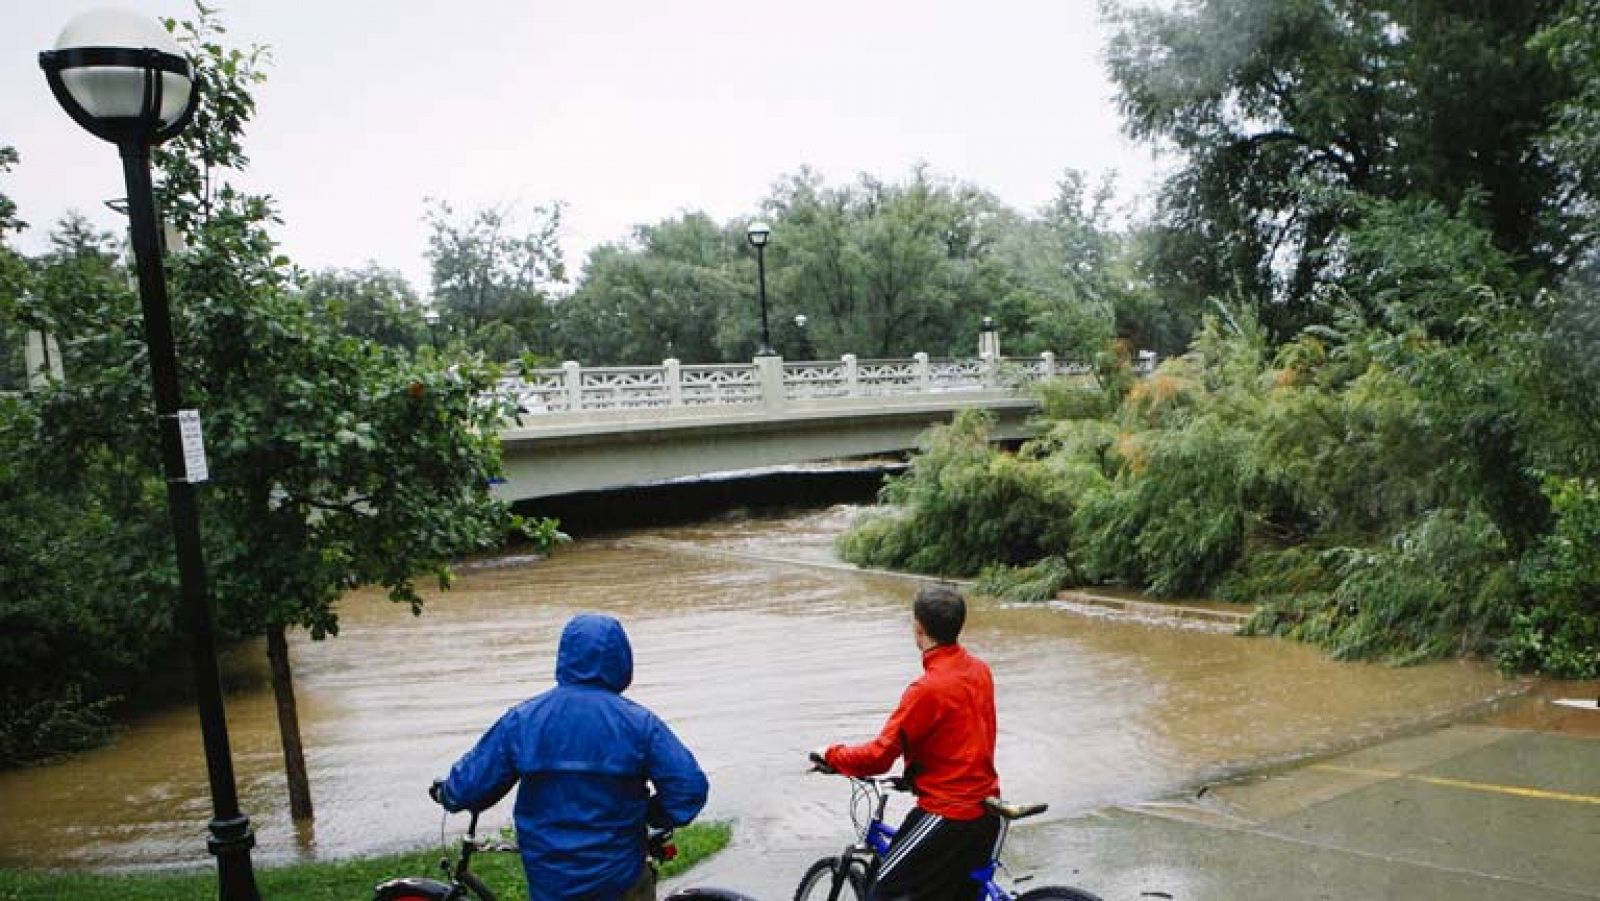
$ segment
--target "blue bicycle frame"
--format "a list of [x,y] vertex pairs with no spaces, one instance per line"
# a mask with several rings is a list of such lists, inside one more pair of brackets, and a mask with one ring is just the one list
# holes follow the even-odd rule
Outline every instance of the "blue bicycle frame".
[[[864,831],[861,846],[862,850],[870,851],[877,862],[881,862],[887,854],[897,829],[883,821],[883,813],[886,806],[887,797],[883,790],[884,785],[900,788],[900,781],[892,779],[858,779],[850,776],[852,782],[865,787],[870,796],[876,796],[872,805],[874,812]],[[1006,819],[999,818],[999,834],[994,846],[994,855],[983,867],[969,874],[971,879],[983,886],[982,901],[1013,901],[1013,896],[993,880],[1000,867],[999,853],[1010,825]]]

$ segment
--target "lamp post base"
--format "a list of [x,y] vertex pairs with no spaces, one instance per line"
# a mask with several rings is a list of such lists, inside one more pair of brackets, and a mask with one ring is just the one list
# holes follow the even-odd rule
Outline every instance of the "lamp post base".
[[234,819],[212,819],[208,825],[210,834],[207,841],[208,851],[218,859],[219,894],[222,899],[248,899],[258,901],[259,891],[255,882],[250,852],[256,843],[249,817],[242,814]]

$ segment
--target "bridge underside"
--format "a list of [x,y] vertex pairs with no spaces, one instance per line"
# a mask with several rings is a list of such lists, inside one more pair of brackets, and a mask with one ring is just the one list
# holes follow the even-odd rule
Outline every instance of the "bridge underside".
[[988,409],[997,419],[996,440],[1020,440],[1038,433],[1027,420],[1038,408],[1034,400],[987,393],[960,397],[869,399],[843,406],[836,402],[811,406],[797,404],[780,414],[683,409],[680,415],[621,413],[560,417],[501,432],[506,483],[496,486],[496,495],[511,502],[719,472],[902,451],[915,447],[918,436],[932,425],[949,422],[957,410]]

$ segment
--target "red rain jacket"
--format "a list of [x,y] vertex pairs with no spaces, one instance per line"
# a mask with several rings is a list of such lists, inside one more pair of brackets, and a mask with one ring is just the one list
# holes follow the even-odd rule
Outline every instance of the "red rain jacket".
[[1001,794],[994,764],[996,721],[992,675],[987,665],[958,644],[936,646],[923,654],[924,674],[906,689],[899,704],[876,739],[858,746],[834,745],[824,755],[829,766],[847,775],[862,777],[886,772],[903,755],[918,798],[919,808],[953,820],[972,820],[984,815],[983,798]]

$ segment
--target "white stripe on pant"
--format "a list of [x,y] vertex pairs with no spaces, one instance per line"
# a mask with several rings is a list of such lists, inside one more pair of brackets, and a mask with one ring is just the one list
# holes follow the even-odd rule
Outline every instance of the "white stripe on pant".
[[938,815],[924,812],[925,816],[916,826],[912,834],[893,848],[877,873],[880,880],[891,871],[894,866],[904,859],[907,853],[931,834],[934,828],[943,822],[943,817]]

